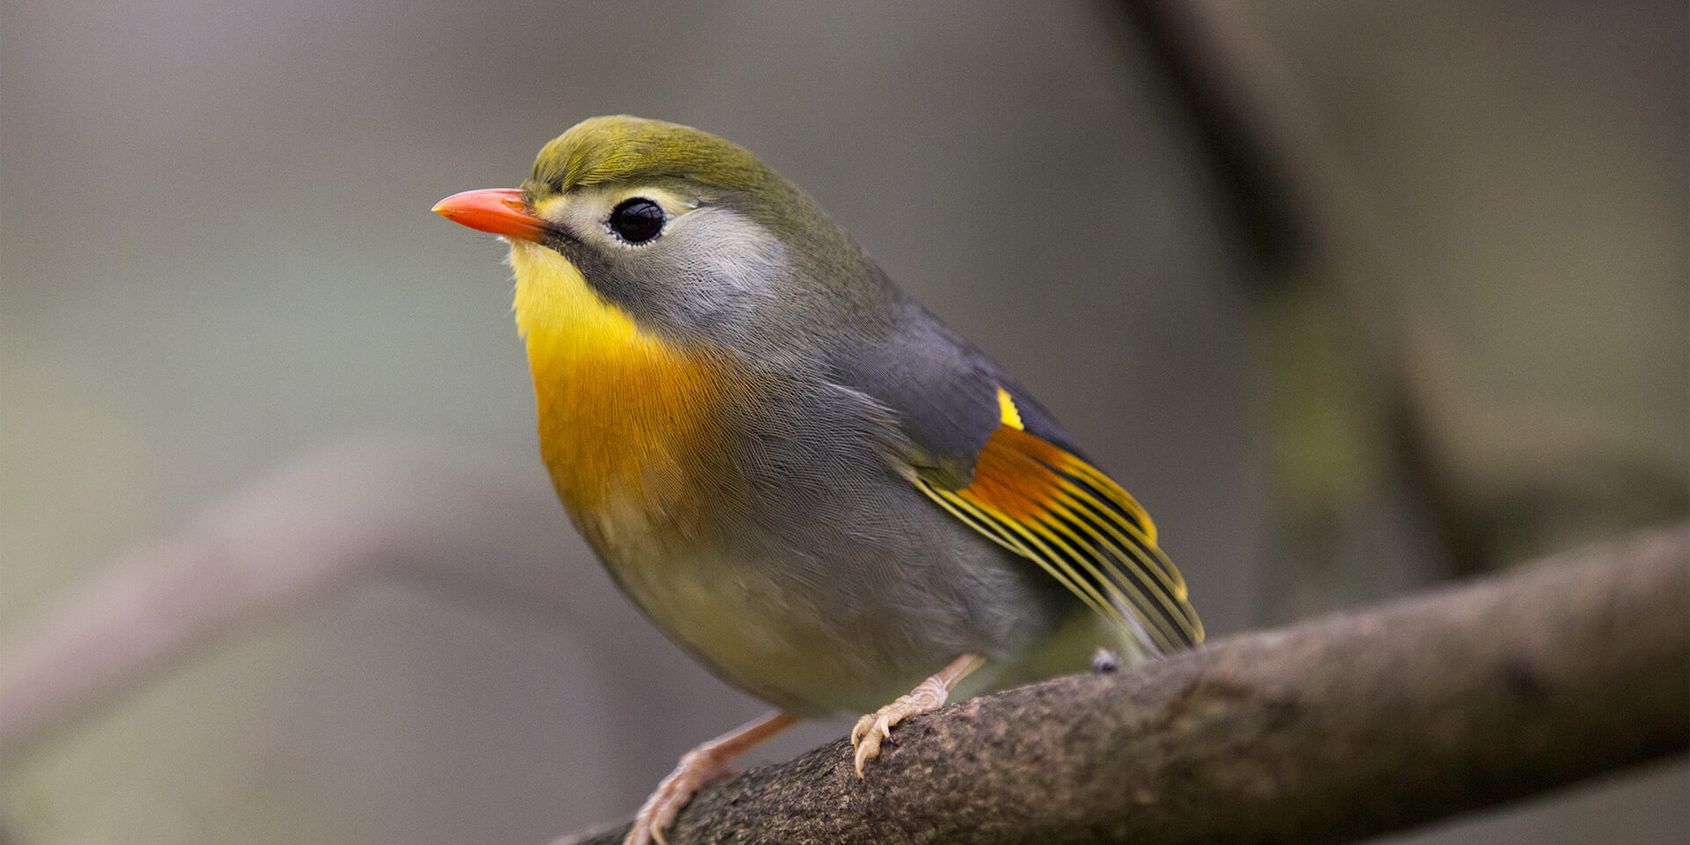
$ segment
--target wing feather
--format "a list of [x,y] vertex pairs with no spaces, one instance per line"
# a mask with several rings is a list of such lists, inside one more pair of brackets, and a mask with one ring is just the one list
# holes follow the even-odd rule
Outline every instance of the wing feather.
[[1013,395],[999,386],[1000,423],[978,454],[970,482],[959,488],[917,475],[915,481],[922,491],[959,520],[1005,548],[1037,564],[1091,609],[1135,634],[1151,651],[1162,653],[1192,646],[1203,641],[1203,627],[1188,599],[1188,589],[1178,570],[1156,544],[1157,529],[1141,505],[1114,481],[1079,456],[1024,429]]

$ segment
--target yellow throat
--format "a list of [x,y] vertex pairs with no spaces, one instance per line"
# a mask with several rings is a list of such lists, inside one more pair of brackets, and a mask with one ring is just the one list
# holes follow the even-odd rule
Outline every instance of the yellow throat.
[[678,346],[640,328],[628,314],[596,294],[574,266],[553,250],[515,240],[510,257],[516,280],[514,308],[518,328],[525,341],[535,390],[541,450],[557,492],[594,543],[609,540],[622,529],[607,522],[633,512],[646,522],[660,520],[687,531],[698,503],[697,479],[721,477],[724,416],[731,379],[721,358]]

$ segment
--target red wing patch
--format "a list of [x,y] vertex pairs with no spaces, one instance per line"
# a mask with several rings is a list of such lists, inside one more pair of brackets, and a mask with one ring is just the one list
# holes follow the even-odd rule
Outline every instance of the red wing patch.
[[1020,428],[1020,418],[1007,392],[999,390],[1003,424],[991,436],[977,458],[971,483],[959,489],[948,489],[918,477],[916,485],[958,519],[1013,552],[1036,563],[1092,609],[1133,632],[1152,652],[1161,653],[1200,644],[1205,632],[1188,599],[1185,581],[1156,543],[1156,528],[1145,511],[1124,489],[1082,459]]

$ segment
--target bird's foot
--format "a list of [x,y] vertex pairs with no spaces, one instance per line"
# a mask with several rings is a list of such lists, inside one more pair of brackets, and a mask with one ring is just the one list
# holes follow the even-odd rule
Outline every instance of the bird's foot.
[[905,719],[942,707],[948,697],[948,690],[929,678],[910,693],[900,697],[873,713],[862,716],[851,731],[851,742],[855,751],[854,760],[855,772],[859,778],[863,778],[865,763],[878,757],[882,742],[890,738],[892,728]]
[[701,745],[684,755],[673,770],[658,786],[641,807],[623,841],[624,845],[667,845],[666,835],[679,813],[701,788],[729,774],[728,764],[735,758],[795,723],[797,717],[775,711]]
[[728,772],[726,762],[710,747],[701,747],[685,754],[670,774],[664,778],[638,811],[631,827],[623,841],[623,845],[667,845],[666,833],[677,817],[679,812],[692,798],[699,789],[725,776]]
[[983,658],[970,654],[965,654],[950,663],[937,674],[925,680],[909,693],[900,697],[873,713],[862,716],[853,728],[850,739],[854,750],[854,767],[858,777],[863,778],[865,763],[878,757],[882,743],[890,738],[892,728],[907,718],[937,709],[945,704],[950,693],[960,681],[984,663]]

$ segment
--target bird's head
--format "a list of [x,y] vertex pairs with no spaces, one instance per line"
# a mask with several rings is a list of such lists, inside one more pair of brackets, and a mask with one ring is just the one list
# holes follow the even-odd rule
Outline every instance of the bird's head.
[[433,209],[450,220],[508,239],[517,282],[517,318],[524,331],[565,330],[586,315],[605,320],[604,308],[641,330],[671,339],[753,350],[773,332],[809,332],[839,309],[861,309],[884,282],[862,251],[811,199],[740,146],[692,127],[624,115],[586,119],[543,147],[521,188],[466,191],[443,200]]

